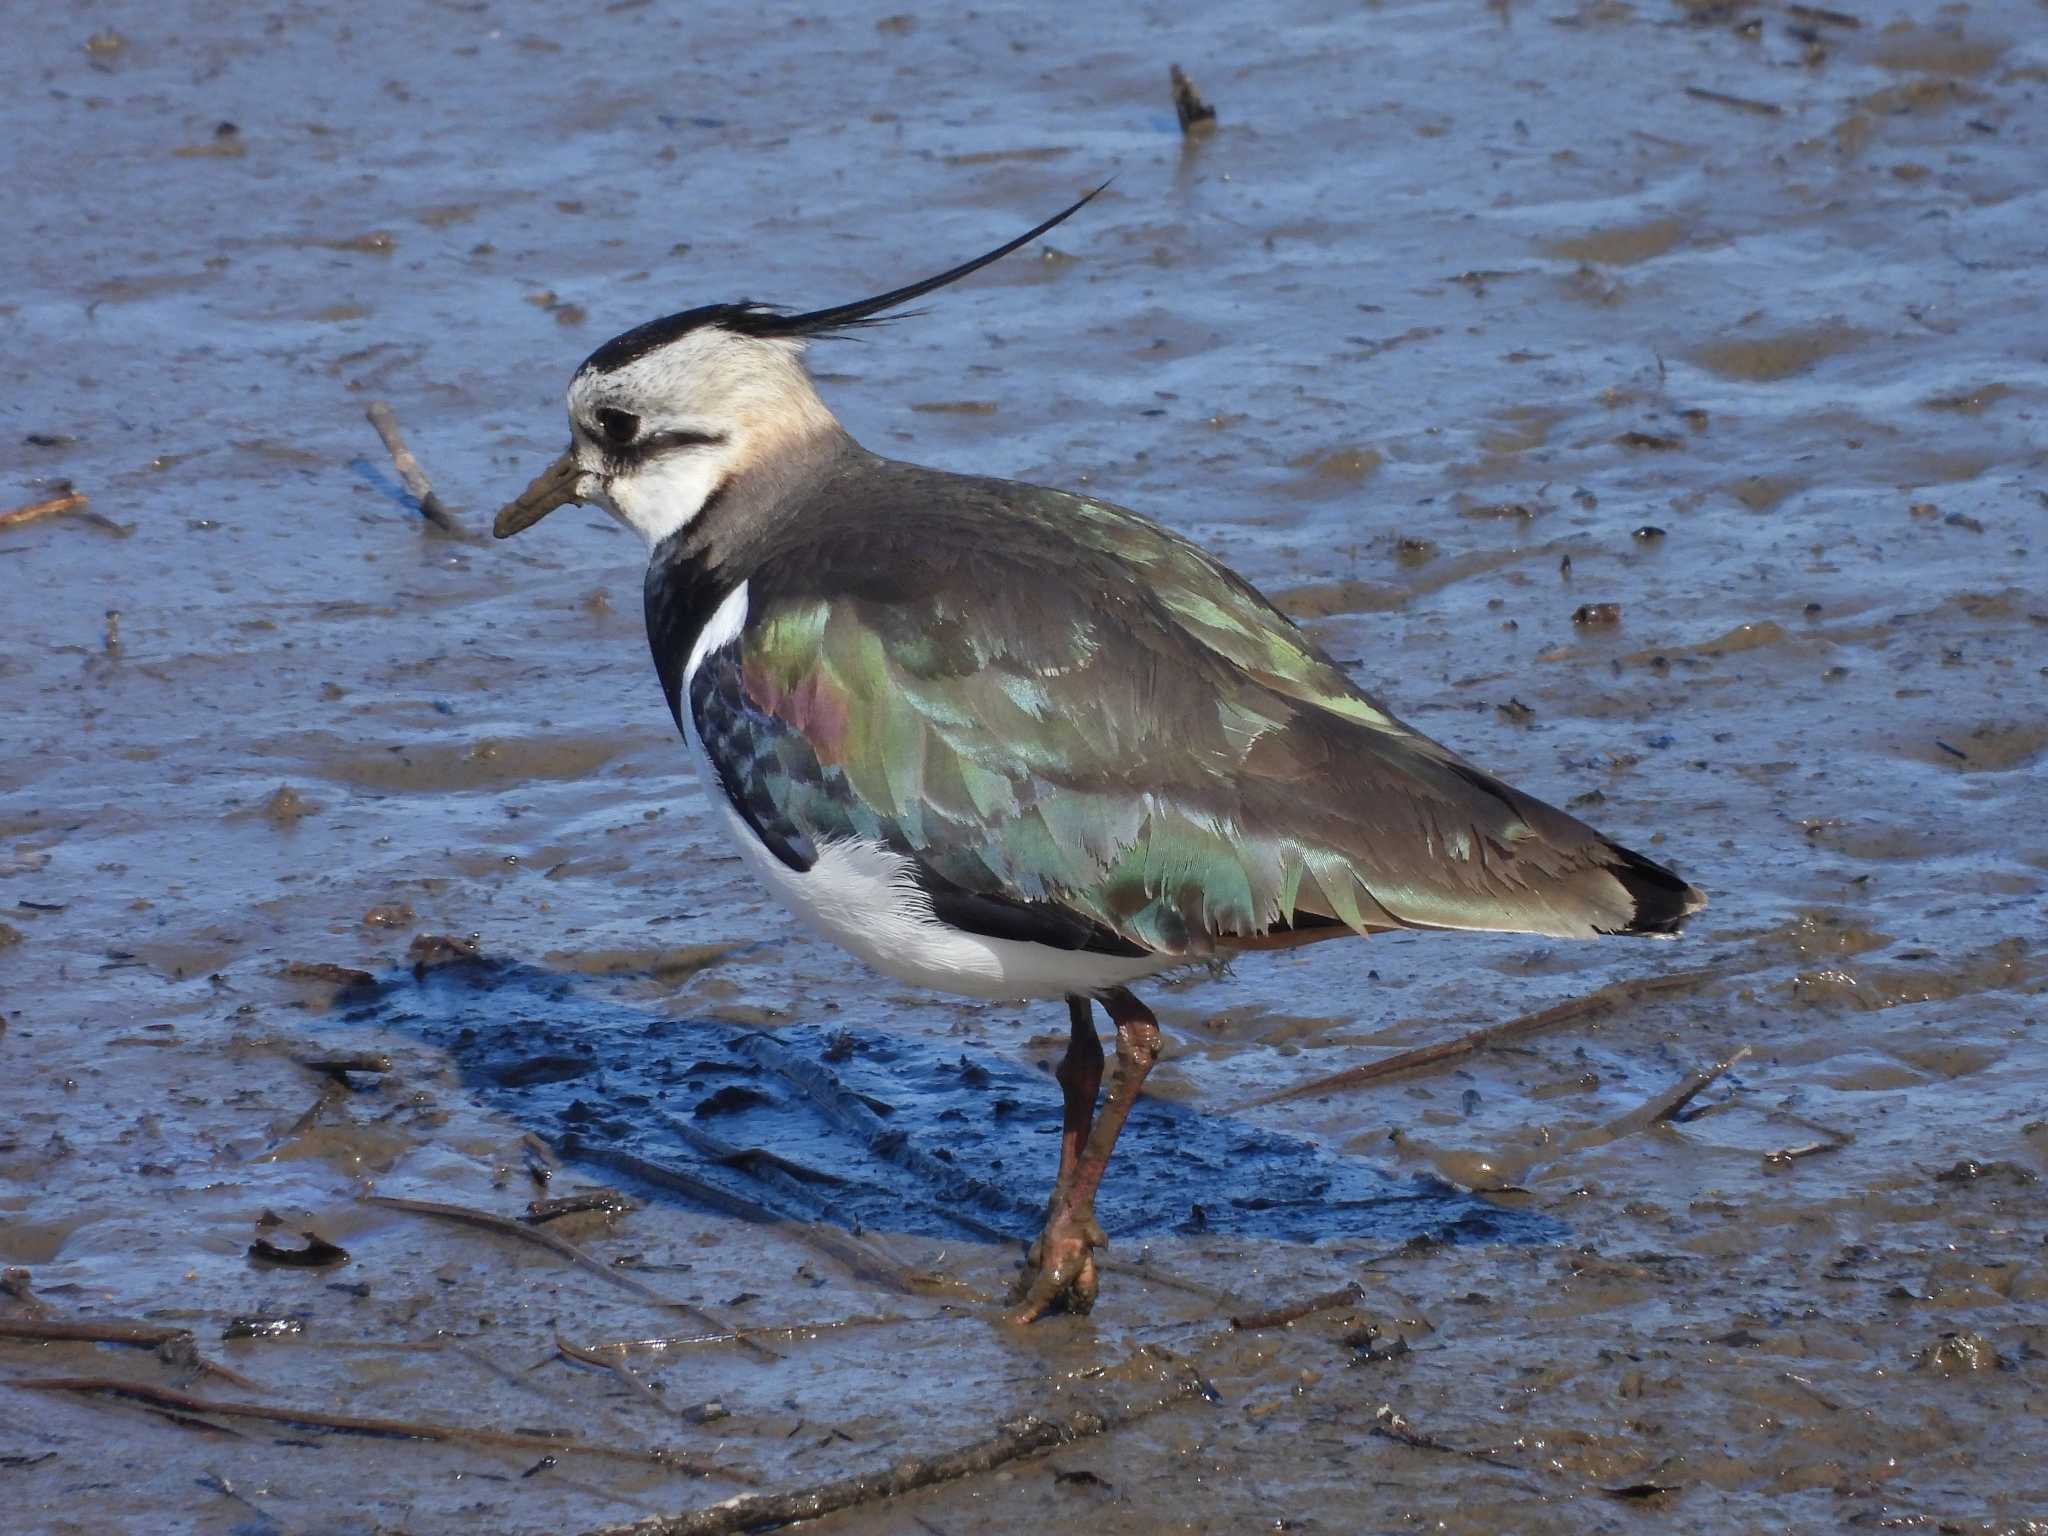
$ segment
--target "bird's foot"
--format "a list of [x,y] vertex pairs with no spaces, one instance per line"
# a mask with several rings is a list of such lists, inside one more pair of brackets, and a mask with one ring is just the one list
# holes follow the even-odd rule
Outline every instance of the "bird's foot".
[[1107,1237],[1092,1215],[1065,1220],[1053,1219],[1029,1250],[1024,1274],[1013,1297],[1011,1320],[1020,1324],[1032,1322],[1056,1308],[1080,1316],[1090,1311],[1098,1293],[1098,1277],[1092,1254],[1095,1247],[1107,1245]]

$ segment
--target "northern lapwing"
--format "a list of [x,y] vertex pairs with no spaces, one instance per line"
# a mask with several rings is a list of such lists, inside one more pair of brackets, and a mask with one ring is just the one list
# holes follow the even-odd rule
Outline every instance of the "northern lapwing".
[[[809,927],[894,979],[974,998],[1067,1000],[1071,1036],[1059,1068],[1065,1115],[1055,1188],[1015,1302],[1018,1319],[1090,1307],[1096,1294],[1094,1198],[1118,1134],[1161,1047],[1156,1019],[1129,986],[1164,971],[1248,951],[1399,929],[1528,933],[1566,938],[1675,934],[1706,898],[1675,873],[1509,786],[1398,720],[1259,592],[1194,543],[1133,512],[1080,494],[890,461],[857,445],[822,400],[804,364],[808,344],[870,326],[1033,241],[1085,205],[1087,196],[1025,234],[944,273],[876,296],[803,313],[750,301],[706,305],[636,326],[591,353],[567,388],[570,446],[494,523],[504,539],[568,502],[593,502],[646,539],[645,613],[656,672],[719,819],[755,875]],[[1104,1058],[1092,1017],[1099,1001],[1116,1027],[1115,1072],[1098,1110]]]

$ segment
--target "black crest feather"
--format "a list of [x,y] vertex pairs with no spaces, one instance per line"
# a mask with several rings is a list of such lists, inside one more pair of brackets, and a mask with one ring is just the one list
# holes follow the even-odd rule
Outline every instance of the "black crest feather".
[[697,329],[712,325],[742,336],[768,339],[785,338],[809,340],[841,335],[902,316],[902,306],[990,265],[1041,236],[1077,212],[1109,185],[1107,180],[1035,227],[986,253],[929,278],[867,298],[802,313],[789,313],[784,307],[745,300],[702,306],[644,323],[608,341],[585,360],[581,371],[607,372],[623,366]]

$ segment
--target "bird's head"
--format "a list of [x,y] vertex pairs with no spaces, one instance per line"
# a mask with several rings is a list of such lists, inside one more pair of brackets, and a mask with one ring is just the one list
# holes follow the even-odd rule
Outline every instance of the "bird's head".
[[900,317],[902,306],[1000,259],[1059,224],[1103,190],[1099,187],[1051,218],[994,250],[936,276],[872,297],[802,314],[748,301],[699,307],[643,324],[600,346],[578,369],[566,394],[572,439],[563,454],[495,518],[495,536],[509,538],[570,501],[596,503],[656,546],[692,522],[732,479],[839,429],[804,370],[803,355],[808,343]]

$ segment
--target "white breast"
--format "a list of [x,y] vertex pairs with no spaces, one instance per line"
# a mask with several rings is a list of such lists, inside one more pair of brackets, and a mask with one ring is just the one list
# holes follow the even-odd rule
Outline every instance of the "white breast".
[[692,679],[704,659],[740,636],[747,614],[747,586],[743,583],[722,602],[700,634],[681,679],[684,731],[714,813],[757,878],[813,932],[851,952],[882,973],[908,983],[968,996],[992,999],[1051,998],[1124,984],[1173,965],[1172,957],[1104,955],[968,933],[939,923],[906,858],[870,840],[846,839],[819,841],[816,861],[806,872],[793,870],[765,848],[727,798],[700,738],[689,702]]

